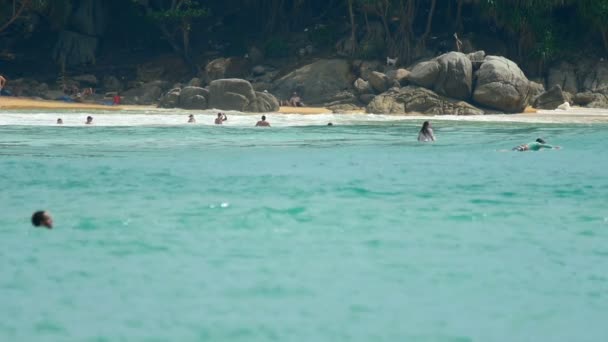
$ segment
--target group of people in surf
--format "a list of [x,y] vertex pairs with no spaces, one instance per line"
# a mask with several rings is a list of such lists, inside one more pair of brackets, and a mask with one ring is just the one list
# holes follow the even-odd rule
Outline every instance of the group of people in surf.
[[[222,113],[218,113],[216,119],[214,120],[214,124],[217,125],[221,125],[226,121],[228,120],[226,114]],[[262,114],[261,120],[258,121],[255,126],[258,127],[270,127],[270,123],[266,120],[266,116]],[[187,123],[196,123],[196,120],[193,114],[189,114]]]

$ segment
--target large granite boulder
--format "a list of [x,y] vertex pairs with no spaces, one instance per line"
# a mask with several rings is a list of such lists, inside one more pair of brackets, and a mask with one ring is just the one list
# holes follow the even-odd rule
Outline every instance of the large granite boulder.
[[582,85],[581,90],[583,92],[588,91],[592,92],[597,93],[608,90],[608,61],[601,61],[595,63],[587,62],[582,65],[579,71],[579,77],[582,81]]
[[471,98],[473,74],[473,67],[470,59],[464,54],[457,52],[451,52],[440,56],[432,60],[420,63],[414,67],[409,75],[408,80],[412,83],[428,89],[431,89],[441,95],[457,99],[466,100]]
[[372,94],[373,90],[371,86],[368,81],[363,80],[362,78],[358,78],[354,83],[353,87],[358,94]]
[[473,70],[478,70],[481,66],[482,65],[486,55],[485,56],[485,51],[482,50],[470,53],[466,55],[469,60],[470,60],[472,64]]
[[173,88],[163,95],[159,101],[158,107],[161,108],[175,108],[179,106],[179,102],[181,90],[180,88]]
[[608,95],[602,93],[582,92],[584,93],[579,93],[574,96],[573,100],[574,104],[590,108],[608,108]]
[[406,85],[406,82],[407,84],[410,73],[411,72],[405,69],[399,68],[400,69],[390,70],[385,73],[389,80],[389,83],[394,84]]
[[451,52],[438,57],[436,60],[439,64],[440,68],[439,74],[434,86],[433,90],[439,94],[456,99],[465,100],[471,98],[473,74],[473,69],[471,61],[467,56],[462,53],[456,52]]
[[440,71],[440,67],[436,60],[432,60],[419,63],[415,65],[411,72],[409,76],[409,81],[413,84],[429,89],[432,89],[436,81]]
[[253,101],[248,108],[248,112],[277,112],[280,107],[279,103],[276,97],[271,94],[267,92],[256,92],[256,97]]
[[551,88],[547,91],[538,97],[536,99],[534,103],[534,107],[540,109],[545,109],[552,110],[556,109],[565,102],[567,102],[566,97],[561,88],[560,85],[556,84]]
[[235,110],[247,112],[269,112],[276,111],[280,108],[278,101],[271,93],[255,92],[252,86],[248,81],[240,79],[219,79],[211,82],[209,86],[209,107],[225,110]]
[[178,107],[185,109],[208,109],[209,89],[199,87],[189,86],[182,89],[180,93]]
[[575,94],[578,92],[578,83],[577,78],[576,69],[573,65],[566,62],[563,62],[557,66],[550,68],[549,71],[547,81],[547,86],[550,90],[554,85],[559,85],[563,91],[566,91]]
[[384,74],[376,71],[374,71],[369,74],[369,83],[376,94],[377,93],[382,93],[388,90],[389,86],[389,81],[388,77]]
[[308,105],[322,105],[329,102],[334,95],[345,89],[350,89],[356,77],[352,74],[350,64],[347,60],[339,59],[323,59],[299,68],[282,77],[273,83],[272,93],[284,100],[288,100],[293,92],[298,92],[304,102]]
[[459,101],[441,96],[430,90],[421,87],[413,86],[408,86],[397,90],[393,88],[387,92],[377,96],[367,105],[366,110],[368,113],[381,114],[419,114],[442,115],[481,115],[485,112],[463,101]]
[[477,83],[473,95],[473,100],[482,106],[500,110],[509,113],[517,113],[522,112],[528,104],[530,93],[530,83],[517,64],[503,57],[493,56],[487,56],[480,68],[476,73]]

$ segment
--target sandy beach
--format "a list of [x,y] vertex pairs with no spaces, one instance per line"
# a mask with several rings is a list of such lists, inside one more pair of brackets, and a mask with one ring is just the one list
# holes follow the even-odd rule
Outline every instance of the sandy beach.
[[10,97],[2,96],[4,97],[0,97],[0,109],[17,110],[42,110],[46,109],[59,110],[108,110],[112,111],[129,110],[147,110],[156,107],[148,106],[135,106],[129,105],[111,106],[89,103],[72,103],[57,101],[40,100],[28,98]]
[[[468,116],[438,115],[433,116],[416,114],[398,115],[377,115],[377,117],[388,118],[393,118],[397,120],[410,119],[430,119],[444,121],[468,121],[491,122],[513,122],[536,123],[608,123],[608,110],[591,108],[573,107],[568,110],[538,110],[529,106],[522,114],[503,114]],[[43,110],[59,111],[63,110],[100,111],[123,112],[131,114],[157,112],[167,111],[153,106],[128,105],[110,106],[87,103],[71,103],[24,98],[10,97],[0,97],[0,111]],[[332,115],[332,111],[328,108],[318,107],[281,107],[278,113],[288,116],[295,115]],[[364,109],[335,114],[336,115],[365,114]],[[188,112],[180,109],[179,112]]]

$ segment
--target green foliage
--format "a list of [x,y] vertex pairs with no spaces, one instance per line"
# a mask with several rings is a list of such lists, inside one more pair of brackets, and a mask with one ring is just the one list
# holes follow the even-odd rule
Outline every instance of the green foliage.
[[289,47],[288,43],[284,40],[280,38],[276,37],[271,37],[273,38],[268,39],[264,45],[264,49],[265,55],[269,57],[276,58],[285,57],[289,55]]

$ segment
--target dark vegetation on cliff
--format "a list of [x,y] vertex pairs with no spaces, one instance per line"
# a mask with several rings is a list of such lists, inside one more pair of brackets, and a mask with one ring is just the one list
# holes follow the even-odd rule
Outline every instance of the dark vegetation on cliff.
[[59,74],[66,72],[124,68],[124,73],[133,72],[132,66],[165,55],[179,56],[184,65],[176,77],[193,76],[201,72],[201,66],[218,56],[245,56],[253,47],[265,58],[285,58],[306,55],[329,55],[336,54],[362,59],[398,58],[398,64],[404,65],[451,50],[483,49],[489,54],[503,55],[517,62],[530,76],[541,76],[555,60],[573,59],[582,54],[603,55],[608,51],[608,0],[256,0],[0,0],[0,71],[12,77],[34,77],[38,74]]

